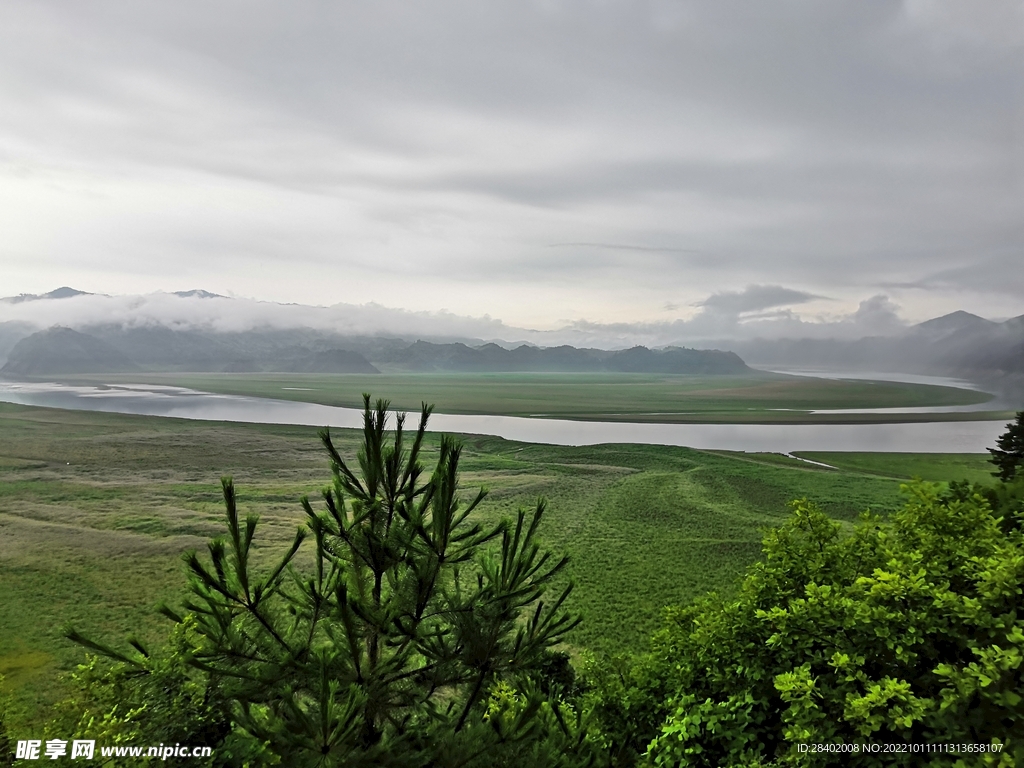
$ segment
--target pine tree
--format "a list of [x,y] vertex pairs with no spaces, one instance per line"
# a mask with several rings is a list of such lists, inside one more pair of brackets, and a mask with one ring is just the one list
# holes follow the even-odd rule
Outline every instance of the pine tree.
[[1006,483],[1013,479],[1018,469],[1024,462],[1024,411],[1016,413],[1016,420],[1007,424],[1007,430],[997,441],[998,448],[989,448],[988,452],[992,455],[990,460],[999,470],[992,474]]
[[[279,562],[264,576],[256,574],[250,560],[259,520],[253,514],[240,521],[233,481],[222,480],[228,535],[209,544],[209,561],[189,553],[190,593],[183,615],[164,608],[165,614],[187,627],[194,646],[188,659],[231,704],[235,727],[270,749],[286,765],[425,765],[454,766],[510,764],[528,754],[536,765],[578,765],[586,751],[582,730],[551,695],[543,693],[537,679],[551,665],[551,649],[580,621],[564,610],[571,583],[545,601],[545,593],[569,561],[542,551],[536,540],[545,504],[487,529],[475,521],[473,513],[485,496],[483,488],[466,504],[459,495],[460,443],[444,435],[433,474],[425,478],[420,462],[430,407],[424,406],[409,446],[402,413],[389,431],[388,402],[364,397],[363,441],[354,467],[341,457],[326,429],[319,434],[331,462],[333,484],[322,492],[323,509],[302,498],[308,521]],[[294,564],[308,534],[316,544],[306,568]],[[107,649],[72,632],[70,637],[104,653]],[[146,668],[144,647],[138,658],[117,657]]]

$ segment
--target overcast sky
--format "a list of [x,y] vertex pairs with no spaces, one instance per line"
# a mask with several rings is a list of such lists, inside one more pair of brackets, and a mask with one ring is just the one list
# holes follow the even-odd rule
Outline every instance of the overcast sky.
[[507,325],[544,330],[571,324],[668,324],[696,316],[764,323],[869,318],[920,320],[961,308],[994,318],[1024,314],[1024,4],[1018,0],[796,2],[546,1],[320,2],[60,2],[4,0],[0,10],[0,295],[48,291],[62,284],[105,294],[200,289],[270,301],[380,306],[500,319]]

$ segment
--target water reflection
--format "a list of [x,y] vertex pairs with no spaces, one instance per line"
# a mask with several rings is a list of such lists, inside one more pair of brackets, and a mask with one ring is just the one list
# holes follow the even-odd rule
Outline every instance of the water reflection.
[[[494,435],[517,441],[566,445],[588,445],[604,443],[636,443],[751,452],[840,451],[950,452],[980,453],[993,444],[1005,428],[999,421],[914,423],[910,424],[778,425],[716,424],[663,424],[577,421],[503,416],[434,414],[430,422],[432,430],[469,434]],[[343,427],[361,427],[360,410],[300,402],[207,393],[177,387],[140,385],[94,386],[0,382],[0,401],[39,406],[205,420]]]

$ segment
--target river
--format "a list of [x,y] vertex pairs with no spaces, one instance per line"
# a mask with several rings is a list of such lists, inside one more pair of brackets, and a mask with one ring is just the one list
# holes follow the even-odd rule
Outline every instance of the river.
[[[786,425],[720,424],[672,424],[575,421],[504,416],[435,414],[430,421],[431,430],[468,434],[494,435],[516,441],[562,445],[588,445],[606,443],[632,443],[683,446],[701,449],[788,453],[796,451],[880,451],[926,453],[983,453],[1006,428],[1002,421],[953,421],[898,424]],[[205,420],[343,427],[361,427],[361,412],[353,409],[290,401],[208,393],[176,387],[147,385],[79,386],[43,383],[0,382],[0,401],[35,406]]]

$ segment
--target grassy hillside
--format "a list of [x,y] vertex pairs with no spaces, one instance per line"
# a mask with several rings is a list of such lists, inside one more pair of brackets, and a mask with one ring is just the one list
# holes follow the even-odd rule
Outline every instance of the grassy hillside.
[[[61,639],[61,626],[70,621],[85,632],[110,639],[131,635],[162,637],[167,623],[152,613],[159,601],[177,602],[184,582],[180,552],[201,547],[221,530],[220,475],[234,475],[243,510],[255,510],[264,518],[260,554],[265,558],[285,543],[304,518],[297,499],[305,492],[313,496],[330,475],[312,428],[229,424],[42,409],[0,404],[0,603],[0,670],[29,718],[60,696],[57,674],[81,660],[82,651]],[[663,605],[685,602],[710,589],[728,590],[737,574],[758,555],[761,530],[782,520],[792,497],[810,496],[837,519],[850,520],[868,506],[883,512],[898,505],[898,474],[891,460],[851,454],[814,457],[842,468],[832,471],[776,455],[714,453],[654,446],[614,445],[574,448],[516,443],[489,437],[468,437],[464,457],[464,488],[486,483],[491,492],[479,514],[494,520],[543,495],[551,502],[543,533],[548,545],[573,555],[574,606],[586,619],[572,639],[573,647],[614,650],[638,647],[653,628]],[[905,457],[904,470],[942,480],[980,471],[979,457],[928,457]],[[336,442],[345,455],[354,455],[357,432],[337,430]]]
[[[71,380],[104,383],[132,382],[176,385],[211,392],[273,398],[359,408],[363,392],[381,393],[401,408],[418,409],[423,399],[434,404],[439,413],[468,414],[493,414],[589,420],[651,422],[783,423],[796,422],[834,423],[892,421],[892,414],[808,414],[813,410],[962,405],[985,402],[992,396],[972,390],[903,383],[821,379],[762,373],[739,376],[703,376],[613,373],[390,374],[380,375],[270,374],[142,374],[75,377]],[[988,418],[988,414],[944,414],[944,418]],[[901,416],[902,421],[920,418],[935,420],[934,416]]]
[[974,482],[988,482],[992,480],[994,466],[990,463],[988,454],[929,454],[809,452],[794,454],[800,457],[830,465],[842,470],[879,477],[896,479],[901,481],[917,478],[929,481],[944,481],[950,479],[964,479]]

